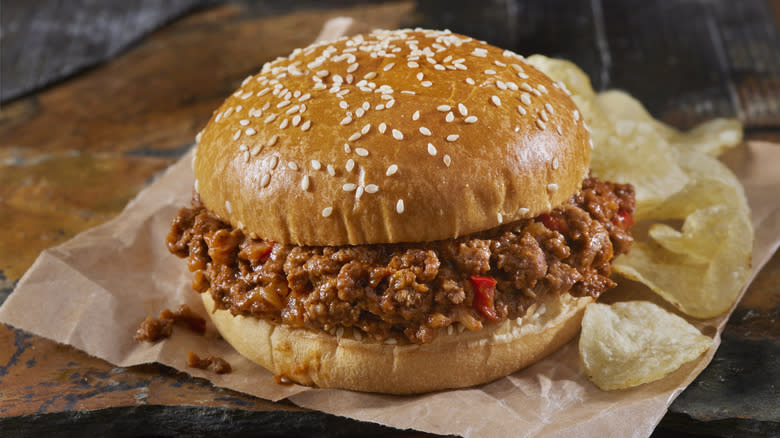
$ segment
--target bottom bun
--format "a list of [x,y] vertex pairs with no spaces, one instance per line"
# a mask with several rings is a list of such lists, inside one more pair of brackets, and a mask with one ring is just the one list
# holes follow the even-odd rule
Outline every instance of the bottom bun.
[[552,296],[529,308],[523,320],[511,320],[477,331],[442,330],[433,342],[425,344],[392,344],[371,340],[350,329],[339,330],[336,335],[300,328],[294,328],[251,317],[234,316],[227,310],[214,310],[215,305],[210,292],[200,294],[210,316],[221,335],[241,354],[277,375],[304,385],[393,394],[410,394],[477,385],[508,375],[545,357],[573,338],[579,331],[585,306],[593,300],[589,297],[575,298],[567,294]]

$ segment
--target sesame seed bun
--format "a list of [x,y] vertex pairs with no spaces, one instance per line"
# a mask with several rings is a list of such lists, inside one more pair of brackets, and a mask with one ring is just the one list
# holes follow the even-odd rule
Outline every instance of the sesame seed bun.
[[[492,229],[504,223],[538,216],[564,203],[581,185],[588,172],[591,149],[588,130],[565,86],[550,79],[516,54],[447,31],[405,30],[385,31],[313,45],[266,64],[258,75],[248,77],[215,113],[200,136],[193,164],[200,201],[213,213],[251,236],[291,245],[322,246],[436,241]],[[404,394],[468,386],[496,379],[539,360],[576,336],[587,298],[574,298],[567,293],[546,295],[521,319],[492,324],[471,333],[459,325],[440,330],[431,343],[409,344],[392,337],[381,343],[345,326],[331,333],[277,324],[259,318],[235,316],[228,310],[215,310],[210,292],[201,294],[211,317],[223,337],[242,354],[278,375],[303,384],[376,392]]]
[[275,242],[300,245],[330,245],[414,242],[447,239],[496,227],[502,223],[534,217],[561,204],[578,190],[588,171],[590,157],[589,134],[564,86],[530,66],[521,56],[460,35],[436,31],[386,31],[309,46],[265,65],[260,73],[251,77],[217,110],[200,136],[193,164],[200,200],[212,211],[236,227]]
[[557,296],[548,295],[542,302],[531,307],[523,319],[505,321],[477,332],[444,330],[433,342],[426,344],[391,344],[367,340],[349,329],[335,335],[306,329],[273,324],[261,319],[233,315],[227,310],[217,310],[209,292],[201,294],[204,304],[220,333],[239,353],[269,370],[276,375],[301,384],[392,394],[415,394],[449,388],[468,387],[497,379],[529,365],[552,353],[573,338],[579,331],[585,306],[593,301],[591,297],[575,298],[568,294]]

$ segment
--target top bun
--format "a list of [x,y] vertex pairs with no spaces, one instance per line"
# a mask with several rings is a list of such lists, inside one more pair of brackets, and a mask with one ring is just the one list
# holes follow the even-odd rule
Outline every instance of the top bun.
[[217,215],[250,234],[285,244],[308,245],[340,245],[430,241],[457,237],[549,211],[577,191],[588,171],[590,156],[589,133],[565,87],[532,67],[519,55],[449,31],[401,30],[382,31],[312,45],[266,64],[259,74],[246,78],[239,89],[223,103],[200,135],[194,161],[196,188],[203,203]]

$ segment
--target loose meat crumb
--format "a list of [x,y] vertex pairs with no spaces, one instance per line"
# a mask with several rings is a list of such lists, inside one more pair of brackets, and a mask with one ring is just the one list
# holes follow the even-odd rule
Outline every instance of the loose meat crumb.
[[193,352],[189,350],[187,360],[187,366],[200,369],[208,370],[217,374],[224,374],[232,372],[232,369],[229,363],[222,358],[210,355],[203,359]]
[[206,329],[206,320],[194,313],[186,304],[182,304],[176,311],[172,311],[166,308],[160,314],[159,318],[148,317],[144,320],[136,331],[134,339],[138,342],[155,342],[168,337],[172,334],[173,326],[176,322],[184,325],[189,329],[199,334],[204,334]]
[[[198,292],[209,291],[218,307],[234,314],[252,316],[290,325],[335,333],[337,329],[348,327],[374,340],[405,339],[413,343],[432,342],[439,330],[457,323],[456,329],[479,330],[486,325],[523,316],[527,309],[547,294],[564,294],[596,297],[616,284],[609,277],[613,258],[628,251],[633,240],[629,231],[634,209],[634,192],[631,186],[586,178],[581,189],[562,206],[537,218],[520,220],[486,231],[454,239],[432,242],[323,247],[285,245],[247,236],[209,211],[196,196],[191,208],[183,208],[174,220],[167,241],[170,252],[187,259],[190,270],[194,272],[193,287]],[[485,306],[485,293],[478,296],[471,279],[475,276],[495,279],[492,298],[493,310]]]

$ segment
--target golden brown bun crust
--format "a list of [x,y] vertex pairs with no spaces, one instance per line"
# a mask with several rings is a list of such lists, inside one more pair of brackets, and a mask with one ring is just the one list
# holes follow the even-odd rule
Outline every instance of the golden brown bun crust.
[[[196,189],[207,207],[240,228],[275,241],[303,245],[335,245],[437,240],[456,237],[548,211],[577,191],[588,170],[590,157],[589,134],[565,88],[526,63],[521,56],[447,31],[384,31],[312,46],[265,65],[261,74],[247,78],[242,86],[217,110],[200,137],[194,163]],[[410,46],[422,51],[416,60]]]
[[579,330],[585,306],[593,300],[588,297],[575,299],[568,294],[547,299],[543,306],[532,307],[522,321],[509,321],[478,331],[447,334],[445,330],[430,344],[391,345],[363,339],[358,340],[346,330],[342,336],[272,324],[260,319],[233,315],[227,310],[213,311],[214,305],[210,292],[200,294],[210,316],[220,333],[239,353],[274,373],[304,385],[314,385],[325,388],[340,388],[360,391],[395,394],[412,394],[451,388],[467,387],[491,381],[509,374],[535,362],[556,350],[575,336]]

